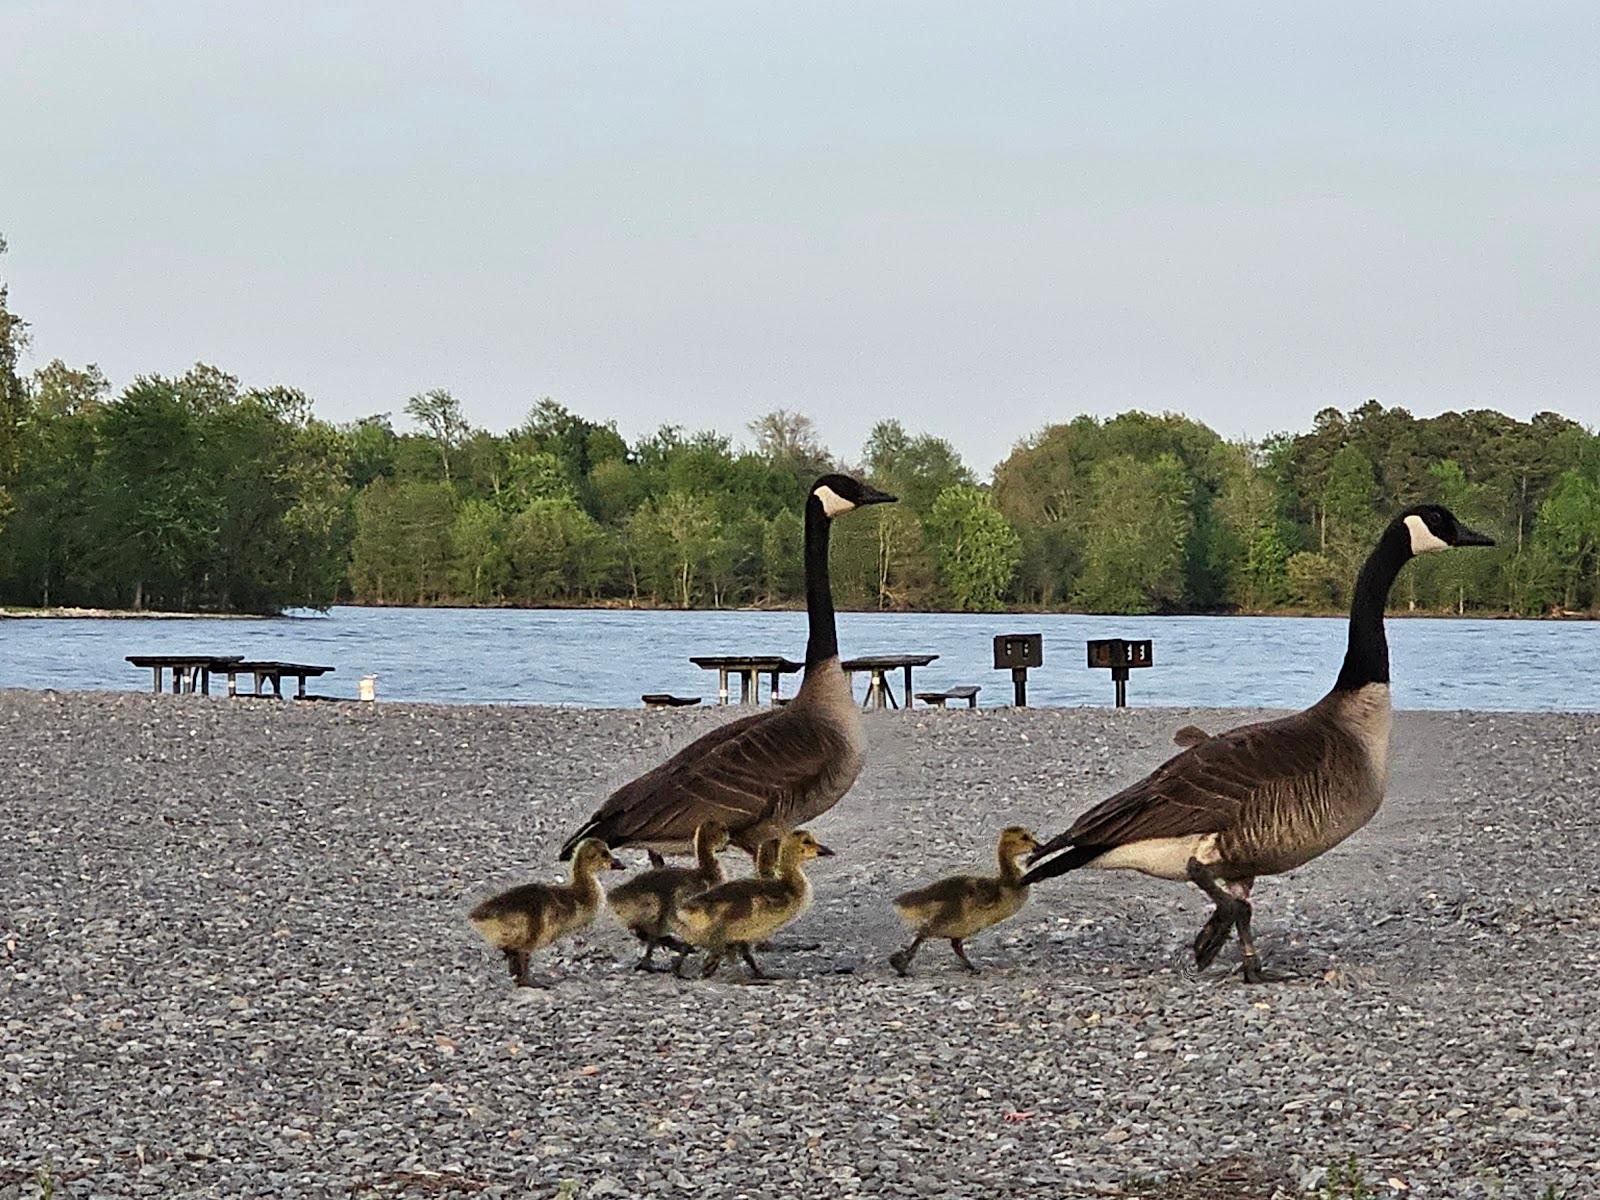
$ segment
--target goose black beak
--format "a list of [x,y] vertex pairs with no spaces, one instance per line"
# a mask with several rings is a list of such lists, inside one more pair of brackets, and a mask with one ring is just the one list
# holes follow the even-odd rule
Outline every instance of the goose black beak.
[[892,494],[878,490],[868,485],[862,485],[862,493],[857,503],[861,506],[884,503],[893,503],[898,501],[898,497]]
[[1497,543],[1492,536],[1470,529],[1464,526],[1459,526],[1457,530],[1454,545],[1459,547],[1470,546],[1493,546]]

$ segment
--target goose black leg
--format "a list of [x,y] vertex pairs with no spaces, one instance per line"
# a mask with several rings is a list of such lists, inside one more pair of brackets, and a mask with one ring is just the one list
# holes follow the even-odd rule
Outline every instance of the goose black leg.
[[966,955],[963,944],[962,939],[950,939],[950,946],[967,971],[974,974],[980,973],[978,969]]
[[666,864],[664,856],[656,850],[647,850],[647,856],[651,867],[658,869],[664,867]]
[[658,944],[661,944],[659,940],[648,935],[640,934],[640,939],[645,943],[645,950],[643,955],[634,965],[633,970],[649,972],[653,970],[652,959]]
[[890,965],[903,977],[909,975],[909,969],[912,961],[925,936],[919,932],[908,945],[892,954],[889,958]]
[[528,973],[530,960],[529,954],[524,951],[506,951],[510,962],[513,979],[518,987],[531,987],[535,986]]
[[1188,877],[1213,900],[1217,909],[1195,938],[1194,951],[1197,969],[1203,970],[1209,966],[1226,943],[1239,919],[1240,907],[1244,909],[1246,928],[1248,924],[1249,904],[1230,894],[1210,869],[1192,857],[1187,864]]
[[1274,972],[1269,972],[1261,967],[1250,927],[1252,911],[1250,904],[1241,900],[1242,914],[1236,919],[1242,957],[1243,975],[1247,983],[1255,984],[1281,982],[1284,977]]
[[773,977],[764,972],[757,962],[752,953],[749,943],[740,942],[739,951],[753,978],[760,980],[769,980]]

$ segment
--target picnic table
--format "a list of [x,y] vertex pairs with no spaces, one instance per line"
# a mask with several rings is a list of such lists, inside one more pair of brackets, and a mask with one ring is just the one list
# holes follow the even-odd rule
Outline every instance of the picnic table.
[[748,705],[760,704],[760,679],[762,675],[771,675],[771,698],[774,703],[780,702],[780,676],[801,671],[804,664],[778,655],[715,655],[711,656],[691,656],[690,662],[704,669],[717,671],[719,679],[719,705],[730,704],[729,678],[735,674],[740,680],[740,703]]
[[281,680],[285,677],[295,678],[297,682],[296,698],[306,699],[306,678],[316,678],[334,671],[334,667],[271,660],[253,661],[234,659],[221,664],[213,669],[227,676],[228,696],[236,695],[236,676],[247,673],[253,676],[254,695],[261,696],[263,682],[269,683],[274,696],[282,699]]
[[912,678],[913,668],[926,666],[938,658],[938,654],[886,654],[863,656],[843,661],[840,667],[850,675],[863,670],[869,673],[868,689],[862,705],[864,709],[876,708],[899,707],[887,678],[889,671],[903,670],[903,695],[906,709],[912,708],[913,693]]
[[153,690],[158,693],[163,692],[163,672],[170,669],[172,673],[172,690],[174,694],[196,692],[197,685],[201,694],[209,695],[209,681],[211,672],[220,672],[229,664],[240,662],[243,656],[191,655],[128,655],[125,659],[136,667],[150,668],[153,673]]

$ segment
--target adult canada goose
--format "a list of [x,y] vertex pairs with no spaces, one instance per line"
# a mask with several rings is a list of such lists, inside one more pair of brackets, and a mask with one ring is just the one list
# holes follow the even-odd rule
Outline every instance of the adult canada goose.
[[953,951],[967,971],[975,973],[979,970],[966,955],[963,940],[1014,916],[1027,900],[1028,888],[1022,884],[1017,858],[1041,847],[1030,831],[1018,825],[1003,829],[997,847],[999,873],[994,876],[953,875],[897,896],[893,903],[900,918],[915,933],[912,942],[889,957],[890,964],[904,977],[919,947],[928,938],[948,938]]
[[602,890],[596,877],[599,871],[622,868],[603,842],[589,838],[577,847],[569,884],[525,884],[489,898],[472,909],[468,919],[486,941],[503,952],[512,977],[518,986],[532,986],[528,974],[530,953],[590,924],[602,903]]
[[832,520],[858,507],[897,499],[845,475],[829,474],[815,482],[805,505],[805,574],[809,630],[802,686],[789,704],[730,722],[704,735],[649,772],[617,789],[564,844],[560,857],[565,859],[581,839],[598,836],[613,848],[642,847],[655,854],[686,852],[698,824],[709,819],[721,821],[735,845],[754,857],[760,844],[824,813],[853,785],[863,763],[865,735],[849,682],[840,666],[828,564],[829,533]]
[[1454,547],[1494,545],[1492,538],[1464,527],[1446,508],[1426,504],[1404,510],[1384,531],[1356,580],[1344,663],[1331,692],[1313,706],[1293,715],[1208,736],[1190,726],[1181,732],[1190,746],[1148,776],[1084,813],[1069,829],[1040,848],[1022,882],[1029,884],[1081,867],[1134,869],[1158,878],[1193,881],[1217,906],[1193,944],[1198,968],[1205,969],[1237,928],[1246,981],[1264,981],[1250,927],[1250,891],[1256,876],[1288,872],[1319,856],[1365,825],[1378,809],[1386,788],[1391,719],[1389,660],[1383,620],[1387,595],[1400,569],[1415,555]]

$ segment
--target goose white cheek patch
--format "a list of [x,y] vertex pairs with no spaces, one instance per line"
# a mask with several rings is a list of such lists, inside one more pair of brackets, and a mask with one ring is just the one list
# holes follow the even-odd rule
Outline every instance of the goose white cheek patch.
[[1413,514],[1405,518],[1405,523],[1409,531],[1412,553],[1418,555],[1448,549],[1450,544],[1435,535],[1428,527],[1420,516]]
[[855,508],[854,504],[840,496],[828,486],[824,485],[815,489],[814,493],[822,503],[826,515],[831,518]]

